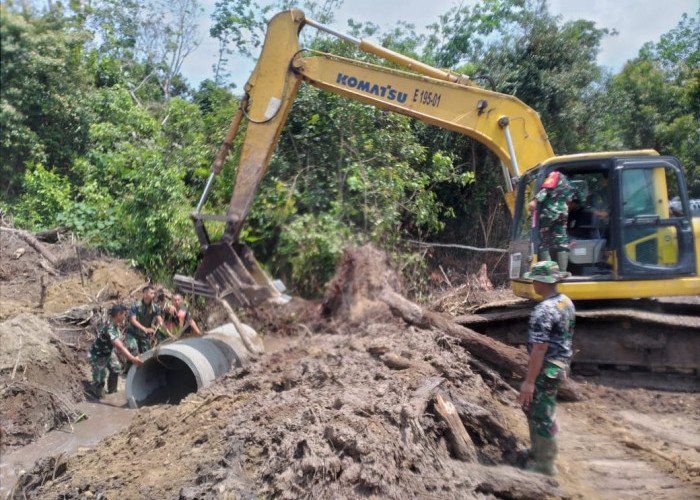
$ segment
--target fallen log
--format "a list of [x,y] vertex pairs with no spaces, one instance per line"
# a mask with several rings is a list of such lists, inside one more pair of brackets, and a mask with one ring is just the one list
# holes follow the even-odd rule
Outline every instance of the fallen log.
[[524,471],[510,466],[489,466],[476,463],[464,464],[468,471],[470,480],[475,484],[474,491],[481,494],[486,498],[505,498],[515,500],[526,500],[562,498],[562,494],[558,488],[556,480],[550,477],[535,473]]
[[59,226],[52,229],[39,232],[35,234],[36,238],[40,241],[46,242],[53,243],[57,242],[59,235],[63,234],[69,231],[69,226]]
[[56,257],[43,246],[41,242],[38,241],[36,237],[27,231],[4,227],[0,227],[0,230],[6,232],[13,234],[21,238],[45,258],[51,265],[55,267],[57,263]]
[[454,405],[444,394],[438,394],[435,398],[435,410],[441,416],[448,426],[449,430],[449,437],[448,446],[454,456],[462,461],[475,462],[477,457],[476,448],[471,438],[466,430]]
[[[504,370],[522,377],[526,376],[529,358],[527,353],[519,349],[504,344],[456,323],[449,318],[441,314],[426,310],[397,293],[386,288],[378,295],[378,299],[387,304],[393,313],[399,316],[409,323],[421,328],[434,328],[450,336],[459,340],[460,344],[474,356],[497,366]],[[577,384],[572,379],[568,379],[560,386],[559,395],[563,400],[577,401],[583,398]]]

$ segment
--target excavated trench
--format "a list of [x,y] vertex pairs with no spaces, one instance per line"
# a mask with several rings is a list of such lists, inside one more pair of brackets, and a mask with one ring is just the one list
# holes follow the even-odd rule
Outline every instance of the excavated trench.
[[[131,409],[165,403],[177,404],[188,395],[209,385],[233,366],[239,367],[249,362],[251,355],[241,340],[233,324],[224,324],[203,337],[185,339],[164,345],[157,349],[144,354],[145,361],[142,367],[132,367],[125,381],[120,378],[118,391],[97,402],[86,402],[81,405],[84,418],[72,426],[51,431],[33,443],[12,452],[3,454],[0,470],[0,498],[7,498],[21,473],[43,457],[63,455],[69,456],[86,447],[94,446],[101,440],[127,427],[135,414]],[[244,324],[245,334],[254,347],[260,353],[281,348],[278,346],[265,346],[262,339],[252,327]]]

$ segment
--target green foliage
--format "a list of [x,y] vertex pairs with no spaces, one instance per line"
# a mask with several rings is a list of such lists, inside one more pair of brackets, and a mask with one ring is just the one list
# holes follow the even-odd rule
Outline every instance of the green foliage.
[[291,279],[288,283],[294,292],[306,297],[319,297],[323,295],[325,285],[335,272],[337,262],[345,247],[351,240],[350,230],[331,214],[322,213],[320,214],[307,214],[296,219],[284,227],[278,247],[280,254],[285,256],[286,265]]
[[115,253],[120,252],[122,245],[119,237],[117,213],[114,207],[96,205],[86,202],[78,202],[71,205],[58,215],[55,221],[59,224],[67,226],[87,244],[94,247],[102,248]]
[[190,103],[178,98],[174,98],[168,104],[166,109],[167,117],[161,131],[164,145],[164,154],[163,161],[175,171],[187,187],[187,197],[194,199],[201,194],[208,178],[211,159],[210,149],[206,141],[206,125],[199,107],[194,103]]
[[[217,155],[219,148],[223,141],[232,119],[240,103],[238,99],[233,97],[227,89],[217,87],[212,80],[206,80],[201,83],[199,90],[193,96],[193,102],[198,106],[203,128],[202,145],[206,147],[207,158],[206,163],[209,167]],[[240,147],[246,127],[244,121],[241,125],[235,144],[228,156],[221,173],[217,178],[213,189],[208,198],[207,207],[214,207],[211,209],[220,209],[228,204],[235,178],[235,172],[238,162]],[[182,118],[194,120],[196,115],[192,112]],[[196,184],[198,198],[203,190]],[[197,170],[197,176],[204,172]]]
[[174,269],[191,269],[196,253],[194,249],[194,239],[186,236],[192,231],[187,218],[189,205],[184,196],[182,183],[178,178],[177,171],[164,165],[159,154],[147,154],[143,156],[139,171],[132,171],[127,178],[127,186],[118,209],[120,239],[126,247],[121,249],[122,254],[126,249],[141,267],[154,272],[159,271],[169,273]]
[[295,183],[287,184],[278,179],[273,177],[266,182],[254,200],[252,208],[241,235],[241,239],[247,242],[258,258],[264,261],[275,262],[276,254],[276,245],[285,226],[297,212],[297,202],[298,194],[295,194]]
[[87,153],[74,164],[74,171],[82,181],[82,186],[98,185],[111,197],[118,199],[122,195],[127,179],[137,176],[142,167],[143,155],[160,147],[160,139],[158,135],[158,123],[151,115],[134,103],[126,90],[121,85],[102,89],[93,93],[89,102],[95,115],[95,119],[89,128],[89,140],[92,146]]
[[1,182],[0,189],[11,196],[17,194],[18,181],[22,178],[26,165],[40,163],[56,169],[57,174],[66,175],[74,157],[84,153],[90,116],[85,106],[86,76],[82,68],[83,47],[88,35],[74,26],[73,20],[62,16],[58,6],[41,17],[26,8],[22,14],[16,14],[14,2],[4,2],[0,7],[0,114],[3,123],[0,139]]
[[24,175],[23,190],[25,194],[17,205],[15,222],[19,225],[33,229],[46,229],[51,227],[55,224],[60,213],[68,207],[71,202],[70,195],[71,187],[67,179],[51,171],[47,171],[40,163],[27,170]]

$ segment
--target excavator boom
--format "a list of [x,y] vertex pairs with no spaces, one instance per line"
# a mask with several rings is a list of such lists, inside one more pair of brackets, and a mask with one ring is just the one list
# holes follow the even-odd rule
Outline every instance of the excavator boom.
[[[579,203],[586,208],[571,217],[567,228],[571,242],[569,269],[575,275],[561,283],[559,289],[575,300],[613,300],[645,297],[700,294],[700,250],[700,217],[693,213],[679,161],[672,157],[665,157],[652,150],[585,153],[556,157],[537,112],[514,97],[477,87],[469,77],[428,65],[375,44],[338,33],[307,18],[299,9],[280,13],[270,21],[260,58],[245,88],[245,93],[212,168],[210,177],[196,210],[191,213],[203,257],[194,277],[174,276],[178,288],[209,297],[228,298],[239,305],[255,306],[264,302],[284,300],[282,285],[271,280],[258,265],[251,251],[238,238],[302,82],[387,111],[399,113],[470,137],[487,146],[498,157],[503,167],[505,199],[513,217],[510,248],[510,279],[516,296],[537,299],[531,281],[522,277],[536,257],[539,234],[538,219],[525,208],[551,171],[561,171],[588,197]],[[227,215],[202,214],[210,186],[222,167],[243,119],[248,121]],[[683,369],[698,367],[698,358],[684,355],[691,349],[695,323],[685,321],[682,326],[668,324],[686,336],[677,336],[676,356],[662,350],[673,343],[656,339],[629,340],[619,348],[634,351],[628,362],[636,363],[639,349],[646,360],[666,359]],[[298,34],[305,25],[323,30],[397,66],[387,67],[302,48]],[[225,222],[223,237],[212,243],[203,222],[210,220]],[[607,207],[596,211],[591,203],[596,198]],[[582,358],[596,361],[600,352],[595,350]],[[608,321],[612,316],[594,316],[596,321]],[[616,359],[623,360],[622,354],[614,353]]]
[[[193,280],[177,274],[174,279],[179,287],[207,296],[235,295],[239,303],[254,305],[262,301],[279,298],[278,290],[259,268],[252,254],[239,240],[240,233],[302,82],[384,109],[402,114],[470,136],[488,146],[500,159],[503,166],[508,206],[512,211],[514,203],[513,186],[521,174],[554,154],[543,126],[536,112],[514,97],[478,88],[467,77],[433,67],[369,42],[337,33],[305,17],[299,9],[277,14],[270,22],[260,59],[245,87],[246,93],[212,168],[209,181],[196,210],[191,215],[204,257]],[[299,43],[299,32],[305,24],[325,30],[355,44],[362,50],[419,73],[412,73],[302,49]],[[214,176],[220,172],[244,114],[248,123],[227,216],[212,216],[201,212]],[[211,243],[204,225],[205,219],[226,222],[223,236],[217,242]]]

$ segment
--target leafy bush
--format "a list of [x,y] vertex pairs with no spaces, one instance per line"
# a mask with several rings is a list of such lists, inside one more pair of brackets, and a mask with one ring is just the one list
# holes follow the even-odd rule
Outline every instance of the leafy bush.
[[20,200],[17,206],[15,224],[32,229],[44,229],[56,226],[57,216],[71,204],[71,185],[67,179],[51,171],[46,170],[41,164],[37,164],[33,168],[29,168],[25,171],[23,185],[24,195]]
[[320,297],[323,293],[325,285],[335,272],[336,265],[345,247],[351,240],[350,231],[332,215],[325,213],[321,214],[306,214],[296,219],[285,227],[281,235],[277,248],[280,255],[284,255],[291,275],[291,282],[287,284],[297,294],[308,297]]
[[95,205],[84,202],[77,202],[69,207],[57,217],[58,224],[67,226],[85,243],[90,246],[101,248],[114,252],[120,249],[119,239],[114,237],[119,233],[116,229],[117,225],[117,216],[113,207]]

